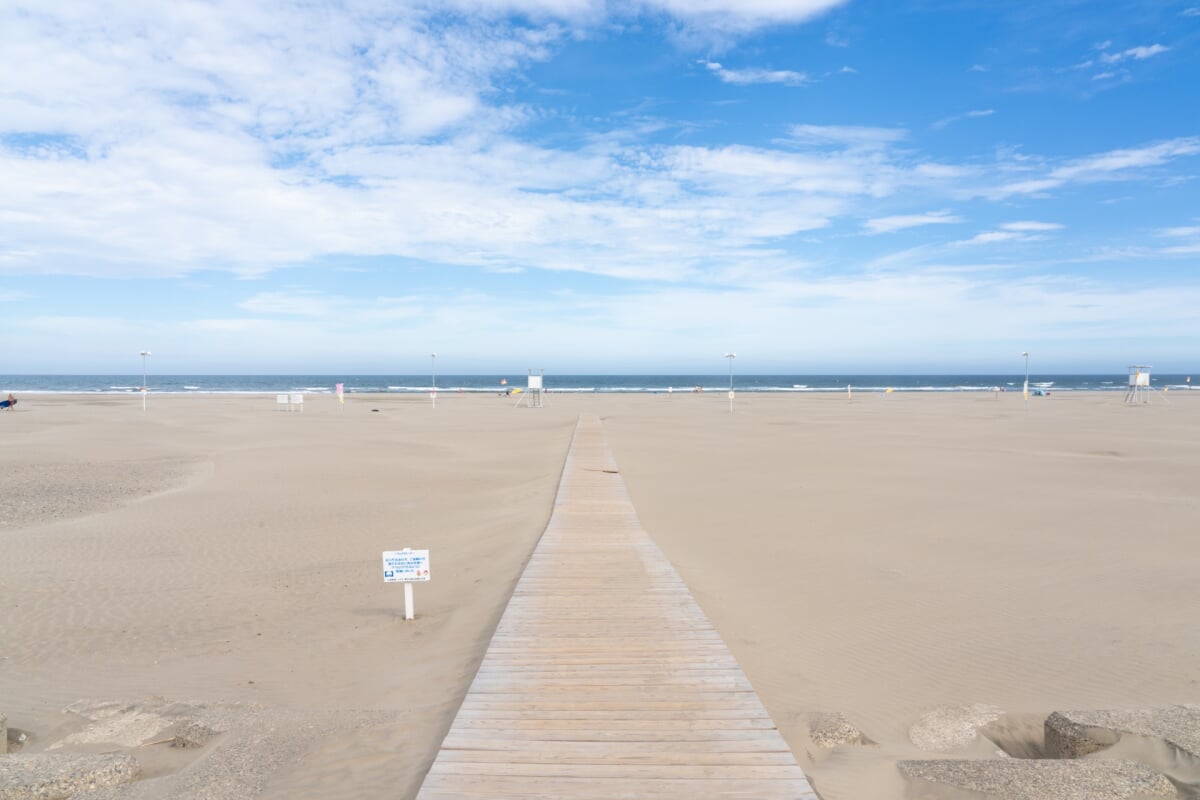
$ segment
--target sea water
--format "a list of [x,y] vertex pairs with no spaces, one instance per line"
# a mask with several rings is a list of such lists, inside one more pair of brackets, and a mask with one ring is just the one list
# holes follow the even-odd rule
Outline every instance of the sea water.
[[[342,383],[347,394],[409,394],[430,392],[432,382],[431,375],[152,375],[147,378],[149,391],[160,393],[272,394],[286,392],[333,393],[337,383]],[[803,374],[785,375],[733,375],[733,388],[740,392],[777,393],[845,392],[848,385],[856,392],[955,392],[1022,391],[1024,375],[983,374],[971,375]],[[548,392],[632,394],[703,391],[727,391],[731,380],[727,374],[691,375],[565,375],[547,374],[543,381]],[[18,393],[131,393],[140,391],[142,374],[126,375],[0,375],[0,391]],[[1031,374],[1030,387],[1051,391],[1125,391],[1129,378],[1124,374]],[[438,375],[436,381],[439,392],[495,393],[527,386],[526,374],[494,375]],[[1152,389],[1188,390],[1191,385],[1186,375],[1157,374],[1152,376]]]

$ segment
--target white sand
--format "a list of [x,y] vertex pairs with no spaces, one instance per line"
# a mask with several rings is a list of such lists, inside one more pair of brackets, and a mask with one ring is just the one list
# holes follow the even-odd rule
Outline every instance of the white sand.
[[[732,417],[723,395],[551,396],[544,410],[515,409],[507,397],[443,395],[435,412],[424,398],[351,396],[342,412],[332,397],[309,397],[304,414],[275,412],[273,397],[154,397],[144,415],[138,397],[29,397],[0,419],[8,469],[0,475],[0,706],[13,726],[35,731],[43,747],[54,738],[62,707],[81,698],[260,704],[259,717],[287,726],[294,715],[364,713],[358,730],[313,739],[263,777],[264,797],[412,797],[466,689],[509,592],[545,523],[577,413],[599,412],[642,522],[675,564],[733,651],[824,799],[904,796],[895,760],[920,754],[908,740],[908,727],[933,706],[982,703],[1013,712],[1167,704],[1200,700],[1200,643],[1195,586],[1200,510],[1200,397],[1180,392],[1151,405],[1127,409],[1118,394],[1057,394],[1022,405],[1020,395],[779,396],[740,395]],[[407,546],[431,548],[434,581],[416,587],[418,621],[402,621],[402,589],[380,579],[379,552]],[[839,710],[878,745],[818,753],[807,738],[807,713]]]

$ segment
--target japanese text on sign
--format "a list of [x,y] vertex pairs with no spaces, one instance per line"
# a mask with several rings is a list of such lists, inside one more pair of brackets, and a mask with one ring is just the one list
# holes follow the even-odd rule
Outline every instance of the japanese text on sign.
[[418,550],[407,549],[396,551],[383,551],[382,556],[383,570],[385,582],[414,582],[430,580],[429,557],[429,550]]

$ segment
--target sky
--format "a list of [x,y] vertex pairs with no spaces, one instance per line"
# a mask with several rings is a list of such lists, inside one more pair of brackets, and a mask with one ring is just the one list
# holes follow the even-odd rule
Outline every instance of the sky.
[[1026,351],[1035,372],[1123,372],[1133,362],[1176,373],[1200,369],[1200,5],[1197,1],[767,0],[453,0],[387,2],[10,0],[0,17],[0,373],[139,373],[144,349],[158,373],[422,374],[436,351],[439,373],[724,373],[728,351],[746,373],[1022,373]]

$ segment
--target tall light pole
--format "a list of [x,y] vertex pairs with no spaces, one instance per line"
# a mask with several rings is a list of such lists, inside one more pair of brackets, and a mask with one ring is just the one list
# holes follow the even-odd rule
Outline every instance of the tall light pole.
[[733,383],[733,361],[736,357],[735,353],[730,352],[725,354],[724,358],[728,359],[729,365],[729,392],[728,394],[730,406],[730,413],[733,414],[733,402],[734,398]]
[[432,407],[436,409],[436,396],[437,392],[436,387],[436,359],[437,355],[436,352],[431,354],[431,380],[432,386],[431,395]]
[[1023,388],[1024,405],[1027,410],[1028,405],[1029,393],[1029,352],[1022,352],[1021,354],[1025,360],[1025,378]]
[[146,412],[146,397],[148,389],[147,384],[147,373],[146,358],[151,355],[150,351],[144,350],[139,352],[143,360],[143,381],[141,389],[143,400],[143,411]]

